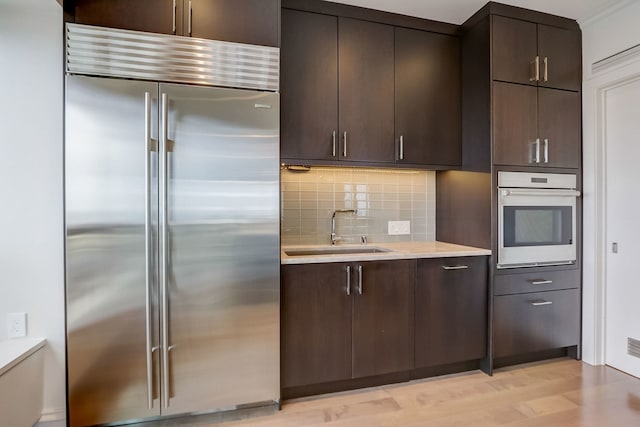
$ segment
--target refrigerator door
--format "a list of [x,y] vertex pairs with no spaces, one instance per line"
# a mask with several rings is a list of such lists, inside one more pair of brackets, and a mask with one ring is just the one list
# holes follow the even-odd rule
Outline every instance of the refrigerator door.
[[155,297],[152,289],[156,280],[152,234],[157,211],[157,154],[150,151],[153,138],[157,138],[157,104],[158,84],[132,81],[76,76],[68,76],[66,80],[65,159],[66,283],[69,420],[70,426],[84,426],[159,415],[158,367],[154,368],[150,349],[158,344],[157,313],[152,312],[149,302]]
[[160,275],[166,312],[163,351],[167,356],[162,375],[166,393],[163,397],[163,415],[232,408],[238,405],[279,401],[279,95],[254,91],[161,84],[160,131],[160,146],[166,149],[166,174],[163,173],[162,153],[160,164],[160,253],[166,252]]

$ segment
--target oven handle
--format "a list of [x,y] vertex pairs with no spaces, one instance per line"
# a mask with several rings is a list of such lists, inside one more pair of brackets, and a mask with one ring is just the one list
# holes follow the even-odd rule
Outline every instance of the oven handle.
[[556,189],[552,190],[538,189],[502,189],[501,192],[502,196],[542,196],[546,197],[550,196],[567,197],[580,197],[581,192],[577,190],[568,190]]

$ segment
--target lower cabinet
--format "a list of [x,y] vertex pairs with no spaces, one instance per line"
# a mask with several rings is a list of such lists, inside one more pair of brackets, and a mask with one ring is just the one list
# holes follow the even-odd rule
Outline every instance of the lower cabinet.
[[487,286],[488,262],[486,257],[464,257],[460,258],[438,258],[418,260],[416,290],[415,343],[415,367],[419,368],[480,359],[487,356],[487,303],[488,293]]
[[494,319],[493,323],[494,357],[503,357],[578,345],[580,344],[580,289],[556,290],[555,291],[539,292],[494,296]]
[[281,318],[281,367],[283,388],[351,379],[409,370],[413,368],[413,349],[415,260],[353,262],[341,263],[286,265],[282,266],[281,287],[282,295]]

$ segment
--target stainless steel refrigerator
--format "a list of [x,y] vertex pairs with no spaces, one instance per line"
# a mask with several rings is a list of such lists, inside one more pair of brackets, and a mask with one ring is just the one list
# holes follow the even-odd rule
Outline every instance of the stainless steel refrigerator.
[[[183,57],[173,60],[166,43],[184,43],[181,37],[153,35],[72,25],[68,31],[65,113],[65,180],[67,351],[69,423],[72,427],[237,408],[244,405],[277,404],[280,398],[279,371],[279,95],[269,86],[266,91],[208,86],[214,80],[190,79],[170,73]],[[118,67],[130,67],[135,60],[145,65],[150,55],[134,41],[139,40],[166,54],[159,57],[161,73],[147,65],[144,77]],[[166,83],[161,80],[190,82],[195,84]],[[118,45],[104,53],[105,45]],[[252,85],[237,81],[239,87]]]

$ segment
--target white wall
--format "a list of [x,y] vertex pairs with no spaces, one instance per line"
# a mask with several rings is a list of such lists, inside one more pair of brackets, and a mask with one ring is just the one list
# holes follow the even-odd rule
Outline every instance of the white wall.
[[50,420],[64,416],[65,406],[64,298],[62,128],[63,85],[62,60],[62,9],[55,0],[0,0],[0,130],[0,341],[8,336],[6,314],[12,312],[26,312],[28,316],[28,336],[33,337],[45,337],[48,342],[45,361],[44,413]]
[[[591,74],[591,65],[595,62],[616,54],[624,50],[640,44],[640,32],[637,27],[640,20],[640,0],[628,0],[596,18],[582,24],[583,38],[583,63],[584,75],[583,96],[583,173],[584,241],[583,312],[583,360],[592,364],[604,364],[602,349],[599,345],[602,339],[600,327],[603,313],[598,309],[602,295],[598,263],[602,257],[596,250],[598,221],[596,203],[601,203],[596,197],[596,189],[602,179],[596,176],[597,169],[596,165],[601,157],[596,148],[597,125],[596,90],[603,76]],[[623,74],[623,69],[615,72]]]

